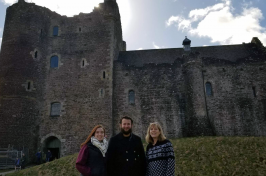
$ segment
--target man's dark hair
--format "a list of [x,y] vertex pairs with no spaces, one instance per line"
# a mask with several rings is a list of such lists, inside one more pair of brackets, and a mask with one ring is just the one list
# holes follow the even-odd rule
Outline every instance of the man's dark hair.
[[124,119],[131,120],[131,124],[133,124],[133,119],[127,116],[125,116],[121,118],[119,123],[122,124],[122,120]]

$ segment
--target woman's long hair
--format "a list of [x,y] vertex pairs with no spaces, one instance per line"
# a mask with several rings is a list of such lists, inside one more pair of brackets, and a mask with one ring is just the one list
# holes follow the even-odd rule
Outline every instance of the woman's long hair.
[[154,123],[150,123],[149,127],[148,127],[145,139],[146,139],[146,142],[152,144],[154,142],[152,136],[151,138],[150,131],[151,127],[157,127],[159,129],[160,133],[160,135],[158,137],[158,141],[164,141],[166,138],[164,134],[163,130],[161,126],[158,122],[152,122]]
[[98,128],[102,128],[104,131],[104,136],[105,134],[105,129],[102,125],[98,125],[96,126],[95,126],[85,141],[85,142],[82,143],[80,147],[82,148],[82,147],[90,141],[92,136],[94,136],[95,132]]

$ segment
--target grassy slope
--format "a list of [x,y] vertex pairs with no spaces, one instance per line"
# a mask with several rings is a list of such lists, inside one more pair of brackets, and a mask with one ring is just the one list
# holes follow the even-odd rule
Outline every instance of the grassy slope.
[[[232,176],[253,175],[259,176],[260,175],[266,175],[266,137],[201,137],[199,138],[184,138],[172,140],[176,157],[176,175],[183,176],[195,176],[200,175],[211,176],[228,175]],[[64,175],[71,176],[79,176],[79,174],[75,168],[75,162],[77,154],[68,156],[52,162],[30,168],[13,174],[9,174],[8,176],[60,176]]]

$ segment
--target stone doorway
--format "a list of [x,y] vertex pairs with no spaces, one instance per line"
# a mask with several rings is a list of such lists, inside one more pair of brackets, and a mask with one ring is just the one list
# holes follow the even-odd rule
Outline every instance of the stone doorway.
[[44,151],[46,157],[46,153],[47,153],[49,149],[52,154],[52,158],[49,160],[51,161],[55,159],[59,159],[60,157],[61,147],[61,143],[59,139],[57,137],[51,136],[52,137],[48,137],[44,142],[43,153]]

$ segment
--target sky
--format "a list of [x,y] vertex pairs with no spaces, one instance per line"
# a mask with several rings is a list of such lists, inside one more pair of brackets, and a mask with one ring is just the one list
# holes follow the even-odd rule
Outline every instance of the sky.
[[[124,40],[127,44],[127,50],[138,50],[168,48],[181,48],[186,35],[191,41],[191,47],[201,46],[224,45],[249,43],[253,37],[258,37],[266,47],[266,0],[117,0],[120,10]],[[77,0],[73,1],[67,0],[26,0],[26,2],[31,2],[40,6],[44,6],[62,15],[70,16],[77,15],[81,12],[86,13],[90,13],[97,5],[105,0]],[[6,9],[9,6],[17,2],[17,0],[0,0],[0,47],[1,45]]]

